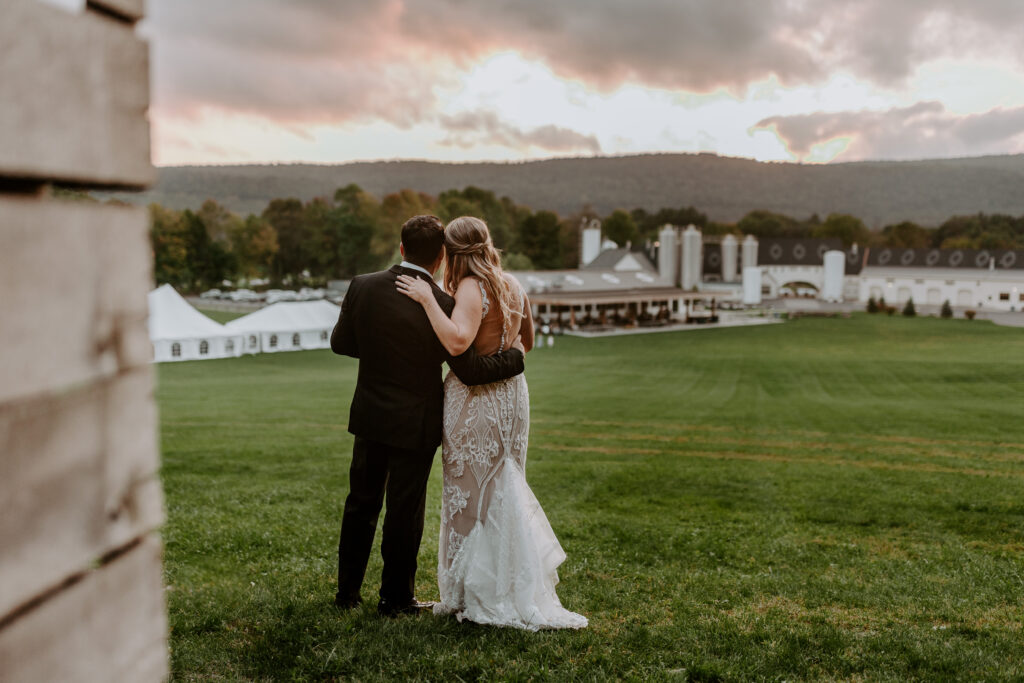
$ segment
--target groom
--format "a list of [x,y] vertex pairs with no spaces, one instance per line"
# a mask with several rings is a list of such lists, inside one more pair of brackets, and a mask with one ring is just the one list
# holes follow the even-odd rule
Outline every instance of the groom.
[[353,278],[331,338],[333,352],[359,359],[359,372],[349,416],[349,431],[355,436],[350,474],[350,492],[345,503],[339,546],[339,577],[335,604],[345,610],[361,604],[361,588],[382,504],[387,499],[381,548],[384,563],[377,612],[390,617],[432,606],[414,599],[414,580],[423,526],[427,484],[435,451],[441,441],[443,402],[441,364],[445,361],[466,385],[484,384],[515,376],[524,370],[522,346],[488,357],[477,356],[472,347],[460,357],[450,357],[435,334],[421,305],[397,291],[395,281],[400,274],[420,277],[433,285],[435,298],[449,316],[456,302],[433,283],[432,275],[444,259],[444,226],[436,216],[413,216],[402,226],[400,247],[404,262],[384,271]]

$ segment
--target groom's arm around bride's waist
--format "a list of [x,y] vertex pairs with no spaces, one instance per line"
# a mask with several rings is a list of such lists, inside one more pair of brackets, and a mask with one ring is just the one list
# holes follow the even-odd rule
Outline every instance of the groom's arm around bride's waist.
[[[450,368],[461,381],[468,386],[487,384],[507,379],[522,373],[525,368],[523,347],[519,344],[519,349],[514,345],[509,350],[488,356],[480,356],[471,344],[463,354],[454,357],[450,356],[446,359]],[[455,306],[455,299],[437,289],[435,295],[443,311],[450,317]]]
[[471,345],[468,350],[459,356],[449,358],[447,362],[450,368],[463,383],[470,386],[490,383],[510,378],[522,373],[525,369],[524,354],[518,349],[514,348],[489,356],[480,356]]
[[[525,365],[522,350],[514,348],[491,356],[481,356],[471,346],[466,352],[456,357],[444,356],[436,361],[445,360],[459,379],[466,385],[475,385],[486,384],[510,378],[523,372]],[[335,354],[350,356],[357,359],[361,357],[356,330],[358,315],[353,315],[357,306],[366,276],[357,276],[351,283],[342,304],[338,322],[331,335],[331,348]],[[454,299],[439,292],[439,298],[446,313],[450,314],[454,304]],[[389,295],[393,293],[393,285],[389,280],[387,286]],[[438,348],[443,354],[443,347],[438,343]],[[417,304],[417,314],[423,315],[420,310]],[[428,325],[424,314],[423,323]],[[370,293],[374,291],[371,286]]]

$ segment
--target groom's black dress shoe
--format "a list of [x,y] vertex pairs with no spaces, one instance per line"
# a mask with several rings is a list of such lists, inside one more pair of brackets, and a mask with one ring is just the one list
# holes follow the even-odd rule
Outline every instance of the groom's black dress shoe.
[[345,597],[337,594],[334,600],[334,605],[343,610],[348,610],[356,608],[362,604],[362,600],[360,596],[351,596]]
[[400,615],[413,614],[430,609],[434,606],[435,602],[422,602],[414,599],[408,603],[403,604],[399,604],[382,598],[379,602],[377,607],[378,615],[389,617],[396,617]]

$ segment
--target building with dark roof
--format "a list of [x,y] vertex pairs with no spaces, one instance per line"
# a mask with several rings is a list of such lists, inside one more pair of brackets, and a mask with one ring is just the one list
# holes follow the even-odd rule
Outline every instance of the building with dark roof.
[[1002,311],[1024,311],[1024,251],[998,250],[877,248],[867,250],[865,265],[859,274],[859,300],[865,302],[871,297],[902,306],[910,298],[917,304],[940,305],[947,300],[953,306]]
[[[685,230],[665,225],[649,254],[627,248],[604,248],[576,270],[515,272],[538,307],[538,313],[556,311],[593,317],[597,311],[630,310],[639,315],[665,309],[680,313],[712,300],[754,303],[789,296],[866,302],[870,296],[901,306],[910,298],[916,303],[938,305],[947,300],[954,306],[1010,311],[1024,310],[1024,251],[994,250],[955,250],[845,247],[839,239],[738,238],[732,235],[704,237],[693,225]],[[591,226],[590,243],[600,244],[599,228]]]

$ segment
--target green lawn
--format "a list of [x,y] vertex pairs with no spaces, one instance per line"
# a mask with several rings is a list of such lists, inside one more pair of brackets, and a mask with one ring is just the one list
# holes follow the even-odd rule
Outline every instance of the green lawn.
[[201,307],[197,309],[202,313],[216,322],[223,324],[240,317],[241,317],[247,314],[243,312],[228,311],[209,309]]
[[[351,439],[345,428],[357,362],[325,352],[289,353],[158,366],[168,524],[164,532],[174,680],[474,679],[869,680],[1004,680],[1024,677],[1024,331],[977,322],[859,316],[850,319],[802,319],[781,325],[584,340],[565,337],[527,357],[533,416],[527,474],[568,555],[558,589],[564,605],[591,618],[588,630],[534,634],[476,626],[428,616],[382,621],[372,611],[380,573],[379,553],[372,558],[361,611],[343,614],[332,607],[338,526],[345,496]],[[440,470],[435,461],[418,580],[418,597],[434,599]]]

